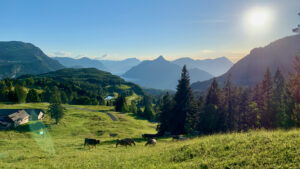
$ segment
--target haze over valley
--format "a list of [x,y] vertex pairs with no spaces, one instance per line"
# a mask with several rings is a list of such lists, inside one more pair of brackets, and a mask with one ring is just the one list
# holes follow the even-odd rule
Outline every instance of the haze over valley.
[[0,114],[0,168],[9,169],[17,168],[40,169],[99,169],[153,169],[264,168],[300,168],[300,21],[299,0],[256,0],[246,1],[228,0],[224,1],[196,0],[153,0],[149,1],[133,0],[95,1],[91,0],[79,1],[54,0],[48,1],[14,1],[2,0],[0,4]]

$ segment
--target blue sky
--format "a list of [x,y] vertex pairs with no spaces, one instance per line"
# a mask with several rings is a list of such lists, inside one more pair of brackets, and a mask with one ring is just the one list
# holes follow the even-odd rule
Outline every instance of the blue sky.
[[[275,40],[293,34],[290,30],[300,24],[300,17],[296,15],[300,10],[300,0],[294,0],[211,0],[96,0],[0,0],[0,41],[7,41],[15,40],[32,43],[41,48],[46,54],[53,56],[88,57],[102,59],[123,59],[131,57],[136,57],[141,60],[154,58],[161,55],[171,60],[181,57],[191,57],[197,59],[212,58],[224,56],[236,61],[247,54],[253,48],[266,45]],[[252,8],[268,8],[273,16],[263,28],[248,29],[246,15]]]

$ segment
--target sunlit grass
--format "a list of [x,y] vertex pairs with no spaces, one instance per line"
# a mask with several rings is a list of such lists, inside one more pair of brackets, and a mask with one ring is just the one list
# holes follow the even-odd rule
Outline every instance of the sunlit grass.
[[[152,124],[144,120],[137,120],[133,117],[123,114],[112,112],[118,119],[118,121],[112,121],[106,114],[99,112],[90,112],[68,108],[65,116],[58,125],[54,125],[54,123],[47,115],[42,124],[35,122],[20,127],[15,131],[0,131],[0,168],[102,168],[189,168],[223,168],[227,167],[232,168],[296,168],[300,166],[300,129],[295,129],[287,131],[283,130],[269,131],[260,130],[243,133],[219,134],[188,139],[189,140],[174,142],[171,138],[159,139],[155,147],[145,147],[145,141],[141,140],[141,134],[146,133],[155,133],[155,128],[156,124]],[[131,147],[121,147],[115,148],[114,140],[118,138],[124,138],[131,137],[136,139],[138,145]],[[39,104],[29,104],[7,105],[0,104],[1,108],[48,108],[46,103]],[[102,143],[95,148],[88,149],[83,147],[83,141],[85,137],[100,139]],[[111,107],[91,106],[76,106],[79,107],[106,111],[111,109]],[[108,135],[111,133],[118,133],[117,137],[113,138]],[[44,136],[40,134],[41,129],[46,132]],[[53,143],[53,150],[50,148]]]

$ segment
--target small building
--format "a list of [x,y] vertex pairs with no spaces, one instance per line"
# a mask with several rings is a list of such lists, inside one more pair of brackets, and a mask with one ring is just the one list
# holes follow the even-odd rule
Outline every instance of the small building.
[[39,109],[0,109],[0,129],[14,128],[18,126],[30,122],[28,121],[42,120],[44,116],[44,114],[43,110]]
[[108,101],[113,99],[115,97],[111,96],[107,96],[107,98],[106,96],[104,100]]

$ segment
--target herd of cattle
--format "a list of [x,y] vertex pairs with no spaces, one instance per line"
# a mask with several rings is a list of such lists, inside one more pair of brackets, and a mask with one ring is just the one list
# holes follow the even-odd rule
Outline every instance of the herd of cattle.
[[[127,146],[125,147],[129,146],[136,145],[134,139],[130,138],[127,138],[123,139],[117,139],[116,142],[116,147],[118,147],[118,145]],[[145,145],[145,146],[150,145],[155,146],[157,142],[157,140],[155,138],[159,135],[151,134],[142,134],[143,138],[149,139],[148,140]],[[84,147],[87,146],[91,146],[96,147],[97,144],[100,144],[100,140],[95,139],[85,138],[84,143]],[[177,135],[173,136],[172,137],[173,141],[176,140],[183,140],[187,139],[185,137],[181,137]]]

